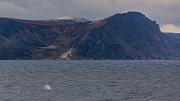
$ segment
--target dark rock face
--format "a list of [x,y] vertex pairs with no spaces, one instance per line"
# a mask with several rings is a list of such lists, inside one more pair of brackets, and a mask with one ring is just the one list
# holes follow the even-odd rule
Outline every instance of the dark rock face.
[[92,29],[89,34],[89,37],[80,45],[79,46],[78,50],[78,54],[84,57],[90,58],[91,57],[92,57],[96,59],[102,58],[100,59],[170,59],[174,57],[176,57],[173,52],[174,48],[170,45],[171,43],[167,37],[160,31],[159,26],[155,21],[152,21],[144,16],[143,14],[134,12],[128,12],[130,13],[121,14],[117,14],[113,16],[106,19],[102,25]]
[[89,22],[80,22],[74,23],[58,21],[32,21],[2,18],[0,20],[0,59],[179,59],[180,47],[179,48],[180,42],[179,43],[180,34],[165,34],[160,31],[159,26],[155,21],[152,21],[139,12],[129,12],[122,14],[117,14],[108,18],[99,21]]

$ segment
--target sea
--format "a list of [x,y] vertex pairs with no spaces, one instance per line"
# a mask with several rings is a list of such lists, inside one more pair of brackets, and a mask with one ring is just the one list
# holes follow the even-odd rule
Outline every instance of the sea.
[[180,61],[176,60],[0,60],[0,101],[180,101]]

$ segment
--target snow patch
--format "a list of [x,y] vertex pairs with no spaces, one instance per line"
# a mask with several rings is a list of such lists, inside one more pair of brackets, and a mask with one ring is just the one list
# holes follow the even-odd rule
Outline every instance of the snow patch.
[[80,19],[82,18],[71,16],[63,16],[56,19],[61,20],[72,20],[76,19]]
[[90,21],[84,18],[72,16],[63,16],[61,17],[60,17],[54,20],[72,20],[78,22],[88,22]]

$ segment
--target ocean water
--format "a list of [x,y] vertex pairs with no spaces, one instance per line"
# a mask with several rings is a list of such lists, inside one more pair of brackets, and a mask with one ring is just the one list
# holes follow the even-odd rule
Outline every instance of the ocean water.
[[162,60],[154,61],[141,61],[135,60],[124,61],[114,60],[98,61],[88,60],[74,61],[46,60],[15,60],[13,61],[10,60],[6,61],[0,61],[0,101],[180,101],[180,61],[166,61]]

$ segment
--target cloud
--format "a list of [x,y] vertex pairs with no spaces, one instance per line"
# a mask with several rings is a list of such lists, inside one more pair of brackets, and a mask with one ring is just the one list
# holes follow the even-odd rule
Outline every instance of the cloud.
[[161,31],[164,32],[171,32],[180,33],[180,26],[176,26],[172,24],[168,24],[166,25],[162,25],[161,27]]
[[4,2],[0,1],[0,14],[1,16],[16,17],[25,16],[21,14],[24,14],[22,13],[26,14],[31,13],[35,13],[30,11],[30,10],[22,8],[22,7],[17,6],[12,3],[8,2]]
[[[27,8],[27,7],[17,5],[12,2],[2,1],[0,1],[0,16],[3,17],[19,18],[20,19],[40,19],[54,17],[54,15],[58,15],[52,10],[53,8],[53,6],[49,4],[45,4],[45,3],[40,6],[32,6],[31,8]],[[46,8],[50,8],[51,9],[46,9]],[[49,12],[48,14],[46,13]]]

